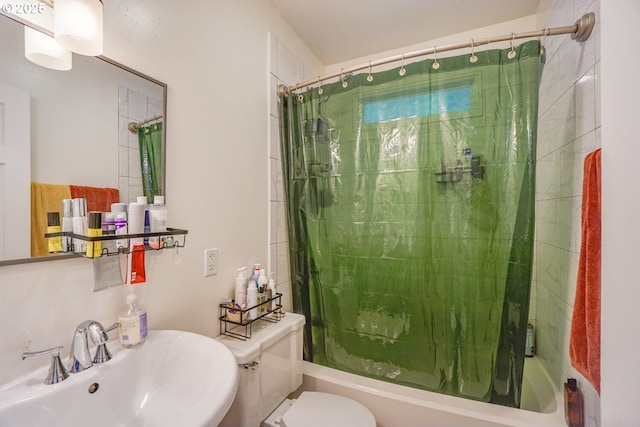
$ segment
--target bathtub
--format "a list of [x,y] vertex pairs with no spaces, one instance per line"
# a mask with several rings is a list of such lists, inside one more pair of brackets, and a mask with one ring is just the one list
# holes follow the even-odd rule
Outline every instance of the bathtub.
[[322,391],[345,396],[360,402],[372,411],[379,427],[552,427],[566,427],[563,412],[563,396],[554,385],[538,359],[534,357],[525,359],[521,409],[512,408],[460,398],[389,383],[344,372],[307,362],[303,362],[303,383],[299,391]]

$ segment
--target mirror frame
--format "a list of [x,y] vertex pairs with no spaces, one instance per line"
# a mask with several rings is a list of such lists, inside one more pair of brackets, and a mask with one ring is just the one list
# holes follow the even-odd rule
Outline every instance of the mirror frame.
[[[166,139],[167,101],[167,96],[168,88],[167,84],[136,70],[103,55],[95,56],[95,58],[147,80],[162,87],[163,99],[163,104],[162,109],[163,113],[162,146],[162,187],[166,201]],[[82,254],[69,253],[64,254],[58,254],[46,256],[6,260],[0,260],[0,267],[4,266],[63,260],[75,258],[82,258]],[[32,28],[53,37],[52,32],[31,22],[14,15],[7,14],[0,11],[1,15],[18,23]]]

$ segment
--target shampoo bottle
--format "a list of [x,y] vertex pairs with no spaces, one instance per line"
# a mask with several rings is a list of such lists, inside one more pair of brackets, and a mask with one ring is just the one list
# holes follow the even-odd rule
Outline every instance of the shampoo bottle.
[[583,400],[580,391],[577,387],[577,382],[575,378],[568,378],[567,382],[564,385],[564,400],[565,418],[566,422],[569,427],[584,427],[583,410]]
[[131,289],[126,299],[127,306],[119,312],[118,319],[119,325],[118,330],[121,346],[130,348],[142,345],[146,339],[147,335],[147,313],[145,309],[136,303],[137,296]]

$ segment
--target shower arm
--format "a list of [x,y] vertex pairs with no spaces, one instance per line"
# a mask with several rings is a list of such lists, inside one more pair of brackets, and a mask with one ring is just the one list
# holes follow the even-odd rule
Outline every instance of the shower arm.
[[550,28],[546,28],[541,30],[521,33],[513,33],[509,35],[499,36],[482,39],[472,39],[471,43],[458,43],[411,52],[393,56],[378,60],[330,74],[292,86],[278,85],[277,92],[278,96],[285,96],[292,92],[315,84],[319,84],[324,81],[336,78],[342,78],[351,73],[394,62],[402,61],[417,57],[449,51],[465,48],[473,48],[477,46],[506,41],[513,41],[517,39],[529,38],[570,34],[572,39],[578,42],[582,42],[588,39],[594,27],[596,17],[594,12],[589,12],[576,21],[572,26]]

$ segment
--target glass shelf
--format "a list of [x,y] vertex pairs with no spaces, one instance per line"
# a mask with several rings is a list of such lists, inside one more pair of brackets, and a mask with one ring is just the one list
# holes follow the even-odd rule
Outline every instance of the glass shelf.
[[[66,253],[70,254],[83,255],[83,252],[73,252],[73,239],[88,242],[106,242],[118,240],[125,240],[129,242],[128,247],[101,247],[100,256],[109,256],[139,251],[161,250],[165,249],[180,248],[185,246],[188,230],[173,228],[167,228],[167,231],[161,232],[152,232],[132,234],[89,236],[67,232],[45,233],[44,238],[63,237],[70,238],[70,246],[67,252],[61,252],[62,254]],[[164,239],[162,247],[154,248],[147,244],[141,245],[144,248],[130,251],[131,243],[131,239],[142,239],[152,237],[169,237],[172,239]]]

